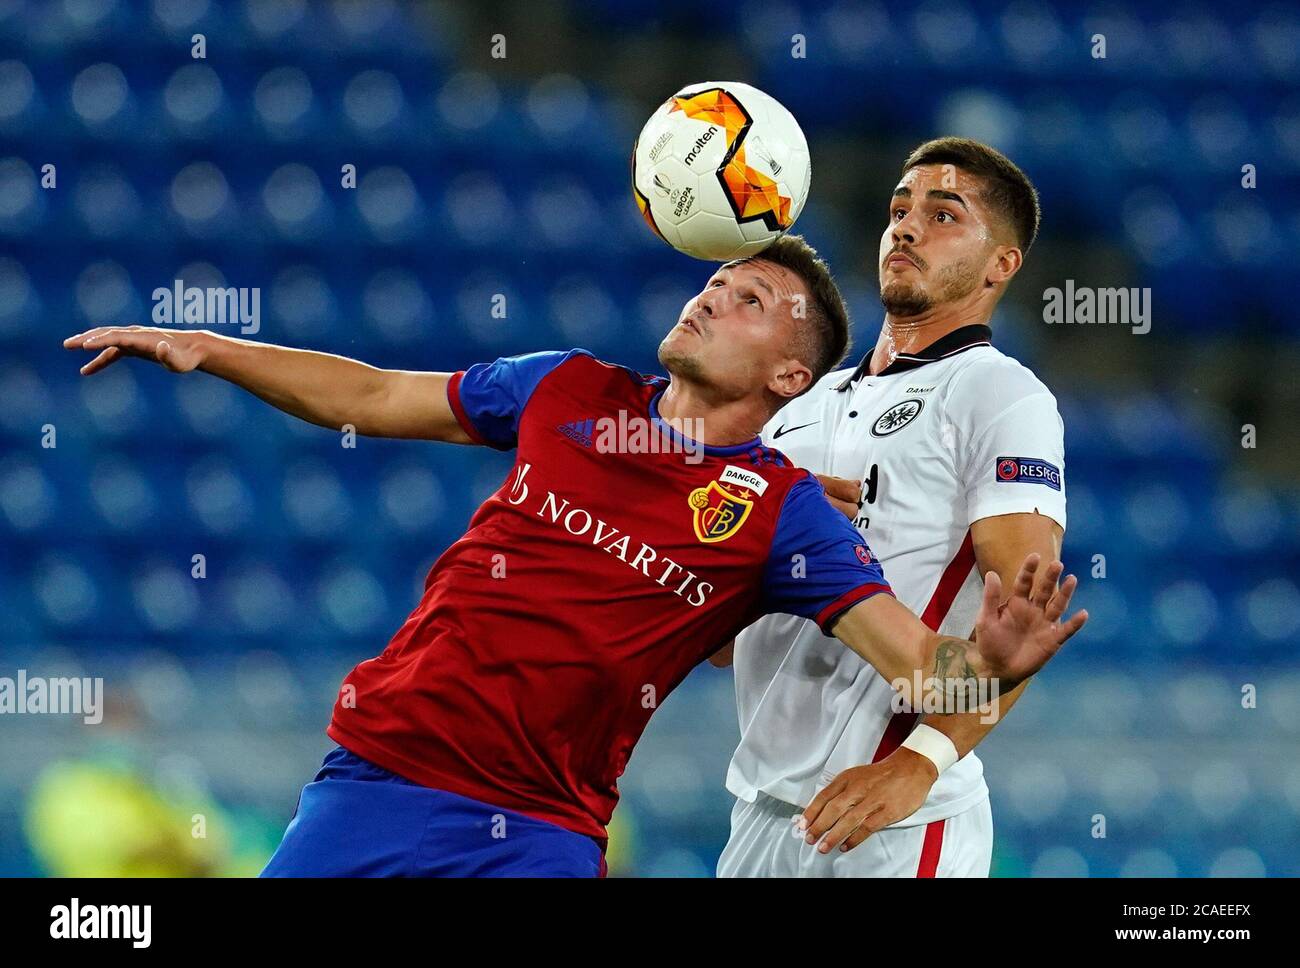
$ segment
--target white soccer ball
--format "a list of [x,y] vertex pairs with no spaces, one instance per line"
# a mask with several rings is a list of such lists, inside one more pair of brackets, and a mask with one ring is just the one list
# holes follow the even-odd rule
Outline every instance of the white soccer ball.
[[632,152],[633,195],[651,230],[683,253],[700,259],[726,261],[755,255],[789,229],[802,211],[810,187],[811,169],[806,137],[791,113],[775,99],[752,86],[737,82],[702,82],[684,87],[656,110],[642,130]]

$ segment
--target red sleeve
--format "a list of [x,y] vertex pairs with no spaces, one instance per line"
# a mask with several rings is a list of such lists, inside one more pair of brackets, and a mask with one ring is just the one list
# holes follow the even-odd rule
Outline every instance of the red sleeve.
[[465,372],[464,370],[453,373],[447,385],[447,400],[458,423],[473,443],[484,446],[485,442],[468,417],[460,397],[459,387]]
[[876,582],[868,582],[844,594],[817,613],[815,620],[819,626],[826,635],[833,635],[829,628],[841,614],[860,602],[876,594],[883,593],[893,596],[893,592],[889,585]]

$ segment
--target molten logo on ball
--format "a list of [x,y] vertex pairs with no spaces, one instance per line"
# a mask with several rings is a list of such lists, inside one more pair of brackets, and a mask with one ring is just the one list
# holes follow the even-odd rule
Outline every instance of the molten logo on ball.
[[633,194],[643,219],[655,234],[686,254],[703,259],[726,261],[755,255],[795,224],[807,197],[811,174],[806,139],[792,115],[770,96],[750,86],[734,82],[707,82],[686,87],[663,103],[644,126],[632,153]]

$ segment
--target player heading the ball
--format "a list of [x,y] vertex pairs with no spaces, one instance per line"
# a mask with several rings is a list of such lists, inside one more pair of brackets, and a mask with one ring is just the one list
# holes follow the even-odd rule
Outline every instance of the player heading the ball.
[[[422,598],[379,656],[359,664],[346,678],[327,733],[340,744],[304,797],[267,874],[447,873],[596,873],[621,771],[655,707],[699,663],[764,613],[783,612],[814,619],[918,703],[911,684],[960,691],[990,678],[1005,692],[1039,669],[1086,620],[1086,612],[1062,621],[1075,581],[1057,584],[1062,565],[1030,556],[1005,595],[995,574],[987,578],[974,641],[934,633],[894,598],[879,564],[849,521],[829,503],[815,478],[760,441],[758,431],[783,404],[801,394],[842,360],[848,345],[847,311],[826,265],[801,238],[786,235],[752,258],[718,267],[685,306],[658,348],[667,379],[601,361],[582,350],[527,354],[451,373],[382,370],[344,358],[198,332],[137,327],[91,329],[65,341],[67,348],[98,351],[81,372],[92,375],[127,355],[154,361],[175,372],[198,370],[229,380],[288,413],[329,428],[353,425],[359,434],[484,445],[517,453],[512,471],[429,572]],[[670,438],[673,422],[689,418],[703,430],[700,461],[686,461],[680,450],[602,452],[560,428],[622,412],[633,413]],[[515,833],[501,839],[483,834],[497,816]]]

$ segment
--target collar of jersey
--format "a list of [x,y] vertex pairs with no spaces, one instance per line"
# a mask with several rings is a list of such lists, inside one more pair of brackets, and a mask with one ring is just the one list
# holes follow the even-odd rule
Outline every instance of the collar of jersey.
[[[991,327],[980,324],[972,324],[952,331],[916,353],[898,355],[891,364],[875,376],[885,376],[907,371],[981,345],[991,345]],[[843,391],[869,373],[869,366],[874,347],[866,353],[854,373],[835,387],[837,391]]]
[[704,453],[711,456],[728,457],[746,453],[755,448],[763,446],[761,438],[757,436],[747,442],[735,445],[723,446],[716,446],[698,443],[682,434],[661,418],[659,411],[659,401],[667,388],[667,384],[654,395],[649,404],[649,409],[652,425],[685,449],[693,449],[701,446]]

